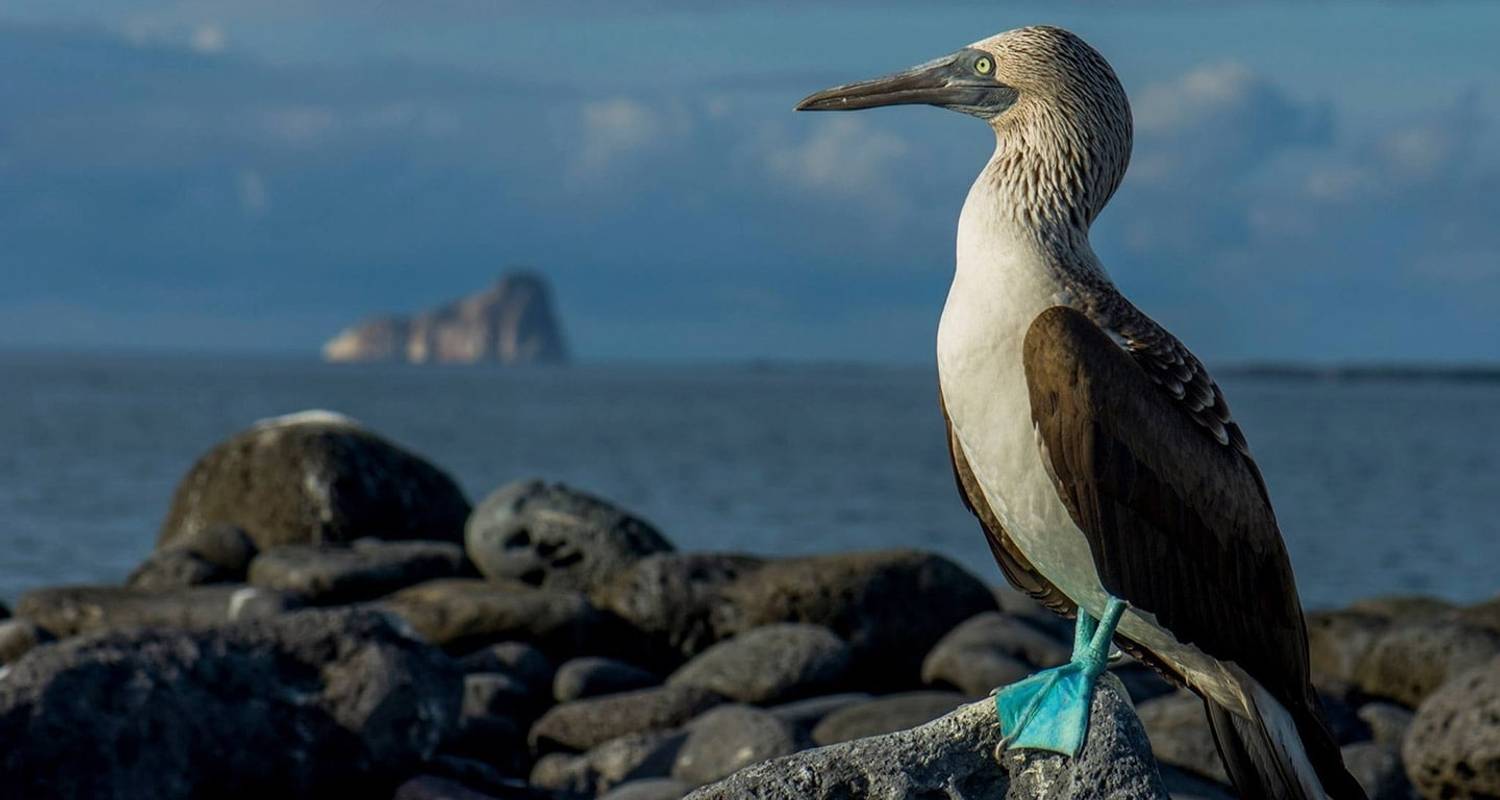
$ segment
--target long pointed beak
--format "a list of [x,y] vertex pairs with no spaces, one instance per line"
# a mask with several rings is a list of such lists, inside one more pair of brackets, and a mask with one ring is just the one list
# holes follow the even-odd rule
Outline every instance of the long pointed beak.
[[894,105],[921,104],[940,106],[982,116],[998,113],[1014,101],[1015,91],[990,77],[978,74],[973,70],[973,60],[987,56],[971,50],[965,50],[889,76],[838,86],[809,95],[794,107],[799,111],[830,111],[855,110]]

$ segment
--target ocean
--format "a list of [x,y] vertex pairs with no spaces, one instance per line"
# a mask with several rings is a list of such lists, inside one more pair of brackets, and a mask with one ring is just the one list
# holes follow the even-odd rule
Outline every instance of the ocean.
[[[221,439],[261,418],[315,407],[343,412],[450,472],[476,502],[505,481],[534,476],[562,481],[612,500],[654,522],[680,549],[795,554],[867,548],[916,547],[942,552],[989,581],[1001,580],[978,528],[957,497],[948,465],[933,367],[588,365],[538,370],[332,365],[292,358],[168,356],[119,357],[0,353],[0,598],[9,601],[30,588],[59,583],[119,582],[152,547],[174,486],[196,457]],[[1466,602],[1492,596],[1500,586],[1500,382],[1416,380],[1400,375],[1342,382],[1273,374],[1229,374],[1220,380],[1268,481],[1307,607],[1330,607],[1373,595],[1420,592]]]

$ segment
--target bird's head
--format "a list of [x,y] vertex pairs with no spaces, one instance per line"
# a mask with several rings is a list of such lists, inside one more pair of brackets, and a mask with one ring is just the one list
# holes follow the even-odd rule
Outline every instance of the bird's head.
[[998,181],[1023,194],[1017,199],[1028,215],[1052,218],[1060,215],[1087,228],[1119,185],[1129,161],[1132,134],[1131,113],[1122,85],[1105,59],[1078,36],[1059,27],[1037,26],[1016,29],[979,41],[954,53],[889,76],[838,86],[809,95],[796,106],[797,110],[819,111],[856,110],[890,105],[919,104],[938,106],[984,119],[996,131],[998,146],[991,170]]

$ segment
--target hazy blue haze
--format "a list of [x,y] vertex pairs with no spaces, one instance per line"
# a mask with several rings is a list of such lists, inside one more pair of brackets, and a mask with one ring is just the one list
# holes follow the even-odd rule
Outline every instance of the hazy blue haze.
[[573,341],[585,359],[845,359],[926,363],[951,264],[953,222],[967,186],[991,147],[983,125],[931,109],[902,109],[859,115],[792,115],[790,105],[809,90],[918,62],[1003,28],[1044,20],[1074,27],[1114,62],[1134,101],[1139,145],[1126,185],[1095,231],[1097,248],[1121,285],[1204,356],[1218,361],[1256,358],[1495,360],[1500,357],[1499,137],[1496,133],[1500,4],[1488,2],[1298,3],[921,3],[497,3],[451,0],[414,4],[271,0],[9,0],[0,10],[0,343],[13,347],[308,351],[353,318],[378,310],[409,310],[485,285],[505,264],[530,263],[554,276]]
[[[29,587],[67,581],[119,581],[151,548],[174,484],[207,447],[258,418],[313,407],[340,409],[451,471],[476,501],[502,482],[533,475],[566,481],[616,500],[655,521],[681,548],[790,553],[907,546],[939,550],[990,581],[1001,580],[976,524],[963,508],[952,483],[931,368],[859,367],[592,367],[547,371],[326,366],[310,361],[266,359],[50,357],[0,354],[7,389],[0,397],[0,596],[9,599]],[[1307,604],[1321,607],[1379,593],[1420,592],[1471,601],[1500,592],[1500,495],[1500,383],[1384,382],[1345,384],[1230,378],[1222,381],[1267,477]]]

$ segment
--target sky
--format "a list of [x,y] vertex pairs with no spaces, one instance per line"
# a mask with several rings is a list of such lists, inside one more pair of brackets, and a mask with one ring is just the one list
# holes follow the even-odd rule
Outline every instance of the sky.
[[835,360],[928,363],[951,272],[956,217],[970,182],[993,150],[993,136],[980,121],[935,109],[906,107],[853,114],[793,114],[791,105],[813,89],[905,68],[1019,24],[1056,23],[1080,32],[1113,63],[1133,101],[1137,145],[1124,185],[1093,230],[1094,247],[1122,290],[1210,362],[1286,361],[1500,362],[1500,5],[1492,2],[1126,2],[865,4],[844,0],[761,3],[445,0],[418,3],[363,0],[5,0],[0,3],[0,348],[306,353],[361,316],[415,311],[485,286],[509,267],[532,267],[551,277],[573,350],[584,360]]

